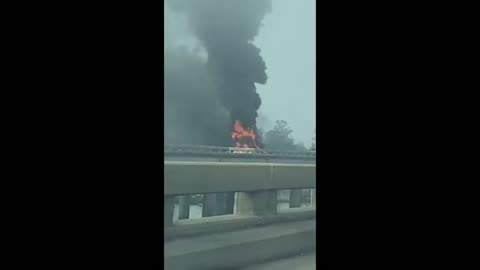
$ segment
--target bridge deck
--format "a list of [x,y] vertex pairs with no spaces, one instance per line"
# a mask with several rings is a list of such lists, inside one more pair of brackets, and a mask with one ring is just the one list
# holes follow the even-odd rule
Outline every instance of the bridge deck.
[[165,145],[164,152],[165,160],[180,161],[203,161],[228,162],[239,162],[244,161],[257,162],[290,163],[303,163],[312,164],[316,163],[316,152],[312,151],[303,152],[301,151],[289,151],[267,150],[245,148],[223,147],[184,145]]
[[300,159],[285,158],[281,158],[249,157],[250,158],[242,157],[244,158],[232,156],[234,157],[203,156],[183,155],[185,156],[177,155],[165,155],[164,158],[165,161],[179,161],[202,162],[223,162],[258,163],[275,163],[298,164],[316,164],[316,159]]

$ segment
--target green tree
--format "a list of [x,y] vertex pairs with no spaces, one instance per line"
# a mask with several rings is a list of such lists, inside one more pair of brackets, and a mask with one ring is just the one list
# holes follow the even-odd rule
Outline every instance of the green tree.
[[285,120],[277,120],[273,129],[265,133],[264,143],[266,149],[282,150],[286,150],[293,151],[297,148],[291,135],[292,131]]
[[299,142],[295,144],[295,150],[298,151],[308,151],[307,146],[306,148],[303,142]]

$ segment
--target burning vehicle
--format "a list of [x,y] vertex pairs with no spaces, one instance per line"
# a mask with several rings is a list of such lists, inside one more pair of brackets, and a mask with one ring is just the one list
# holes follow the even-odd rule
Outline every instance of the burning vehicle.
[[257,138],[255,133],[253,129],[244,127],[244,126],[240,120],[236,120],[233,127],[233,131],[231,133],[232,140],[235,147],[230,147],[231,153],[253,154],[254,153],[265,153],[257,144]]
[[254,131],[250,128],[244,128],[240,120],[236,120],[231,134],[234,145],[239,148],[258,148],[256,144],[256,136]]

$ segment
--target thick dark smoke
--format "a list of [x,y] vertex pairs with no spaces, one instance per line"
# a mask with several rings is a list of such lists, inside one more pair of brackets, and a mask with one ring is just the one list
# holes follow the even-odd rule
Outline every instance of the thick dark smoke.
[[[265,84],[267,80],[265,63],[260,55],[260,50],[251,43],[257,34],[264,16],[271,8],[271,0],[171,0],[170,4],[173,10],[182,12],[187,15],[191,28],[206,50],[208,55],[207,68],[214,79],[213,84],[217,97],[212,100],[213,104],[218,100],[222,103],[216,106],[223,106],[229,113],[229,127],[225,129],[228,137],[235,120],[239,120],[247,127],[257,130],[256,122],[257,112],[261,104],[261,100],[256,90],[255,83]],[[220,125],[215,128],[218,133],[216,137],[223,137],[225,133]],[[198,120],[204,123],[212,121],[209,117]],[[219,139],[218,144],[223,144],[227,140]]]
[[165,143],[174,144],[189,144],[200,145],[229,146],[231,142],[229,139],[229,114],[219,103],[217,95],[211,77],[205,68],[205,61],[197,55],[185,48],[169,48],[165,52]]

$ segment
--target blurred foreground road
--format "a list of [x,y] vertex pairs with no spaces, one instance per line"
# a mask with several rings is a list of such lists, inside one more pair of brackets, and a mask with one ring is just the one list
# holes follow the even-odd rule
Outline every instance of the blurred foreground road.
[[250,266],[241,270],[315,270],[316,268],[315,253],[311,253],[309,254],[305,254],[302,256],[300,256],[278,260],[269,263]]

